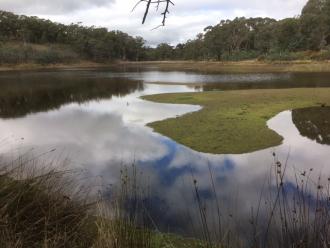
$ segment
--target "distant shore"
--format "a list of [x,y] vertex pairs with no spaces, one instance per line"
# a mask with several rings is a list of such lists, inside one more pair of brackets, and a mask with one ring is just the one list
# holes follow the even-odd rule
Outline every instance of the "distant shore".
[[126,65],[136,66],[151,67],[155,67],[159,69],[166,70],[187,70],[203,72],[208,73],[241,73],[258,72],[256,73],[269,72],[267,73],[276,72],[330,72],[330,61],[299,60],[295,61],[268,61],[248,60],[246,61],[239,61],[235,62],[225,61],[221,62],[201,61],[162,61],[140,62],[125,62]]
[[92,68],[90,69],[105,68],[109,67],[114,64],[105,64],[86,61],[81,61],[81,62],[66,64],[47,64],[49,65],[35,64],[30,63],[26,64],[8,65],[0,65],[0,72],[11,71],[20,71],[39,70],[49,70],[53,69],[66,70],[74,70],[85,69]]
[[139,62],[119,61],[108,63],[98,63],[87,61],[83,61],[70,64],[47,64],[49,65],[34,64],[0,65],[0,71],[14,71],[37,70],[49,70],[53,69],[64,70],[95,69],[103,68],[120,67],[148,69],[187,71],[195,71],[207,73],[247,73],[251,72],[258,73],[295,72],[330,72],[330,61],[316,61],[310,60],[288,61],[267,61],[249,60],[249,61],[227,62],[229,61],[221,62],[199,61],[147,61]]

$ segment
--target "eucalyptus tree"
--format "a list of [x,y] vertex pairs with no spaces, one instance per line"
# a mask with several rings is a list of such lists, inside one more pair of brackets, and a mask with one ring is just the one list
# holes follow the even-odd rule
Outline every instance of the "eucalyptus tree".
[[276,43],[277,49],[281,51],[296,51],[300,49],[301,47],[301,41],[302,37],[299,28],[300,30],[300,20],[296,18],[287,18],[277,22],[277,23],[275,31]]
[[302,34],[304,46],[305,48],[313,50],[318,50],[323,48],[326,44],[326,13],[324,13],[325,7],[329,2],[329,0],[309,0],[303,9],[302,14],[300,20],[301,21],[300,28]]

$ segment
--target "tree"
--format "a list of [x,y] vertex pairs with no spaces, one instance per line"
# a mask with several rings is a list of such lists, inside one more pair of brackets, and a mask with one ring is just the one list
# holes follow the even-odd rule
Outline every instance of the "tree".
[[183,57],[184,59],[193,60],[205,60],[207,57],[207,50],[205,46],[204,37],[205,36],[201,33],[199,33],[196,37],[196,39],[194,40],[188,40],[188,41],[185,45],[185,47]]
[[279,50],[284,51],[296,51],[299,49],[301,41],[301,35],[299,30],[300,22],[299,24],[299,19],[293,18],[288,18],[278,22],[276,26],[277,26],[275,30],[276,34],[275,35],[277,42],[277,46]]
[[0,11],[0,39],[5,42],[17,41],[26,44],[32,43],[37,44],[45,44],[52,43],[61,44],[69,47],[83,58],[99,61],[118,59],[140,60],[144,55],[145,50],[144,41],[141,37],[133,37],[123,32],[117,31],[110,31],[106,28],[90,27],[85,27],[78,23],[66,25],[56,23],[36,17],[31,17],[18,15],[8,12]]
[[173,59],[174,51],[173,52],[173,47],[166,43],[162,43],[158,45],[155,50],[155,59],[158,60],[168,60]]
[[327,28],[326,21],[328,13],[325,12],[326,8],[329,4],[329,0],[309,0],[303,9],[302,14],[300,20],[301,21],[300,26],[301,31],[303,40],[302,41],[305,48],[312,50],[319,50],[323,48],[326,44],[327,32]]

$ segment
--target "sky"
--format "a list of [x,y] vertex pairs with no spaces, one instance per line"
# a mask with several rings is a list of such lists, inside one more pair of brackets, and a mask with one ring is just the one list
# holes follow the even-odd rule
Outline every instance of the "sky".
[[176,4],[170,8],[170,14],[167,19],[166,26],[155,29],[161,22],[161,9],[157,12],[154,6],[151,10],[149,17],[144,25],[141,24],[145,3],[141,3],[133,12],[132,9],[139,0],[0,0],[0,9],[14,12],[18,14],[32,15],[58,22],[67,24],[80,22],[84,25],[90,26],[105,27],[111,30],[121,30],[133,36],[141,36],[146,40],[148,45],[153,46],[163,42],[169,43],[173,45],[192,39],[206,27],[210,25],[215,25],[223,19],[231,19],[242,16],[249,17],[271,17],[277,19],[298,16],[308,0],[196,0],[171,0]]

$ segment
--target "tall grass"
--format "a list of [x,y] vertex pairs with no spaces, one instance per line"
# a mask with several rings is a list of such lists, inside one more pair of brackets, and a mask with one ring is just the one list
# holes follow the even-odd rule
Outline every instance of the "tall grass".
[[149,225],[151,222],[147,212],[147,187],[140,183],[143,175],[138,173],[137,169],[134,163],[129,167],[124,166],[121,172],[120,181],[119,185],[115,185],[111,190],[112,196],[108,196],[98,203],[98,212],[101,217],[97,225],[99,237],[95,247],[102,248],[106,248],[111,247],[115,248],[138,247],[143,247],[147,248],[156,247],[156,243],[154,243],[153,238],[155,234],[152,230]]

